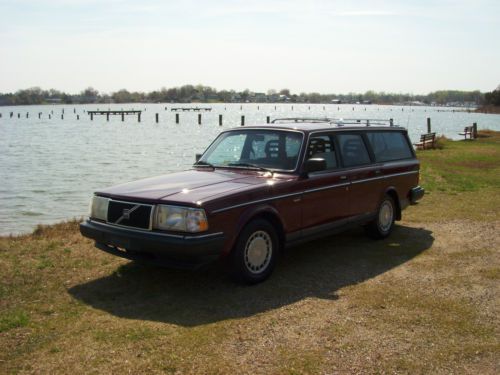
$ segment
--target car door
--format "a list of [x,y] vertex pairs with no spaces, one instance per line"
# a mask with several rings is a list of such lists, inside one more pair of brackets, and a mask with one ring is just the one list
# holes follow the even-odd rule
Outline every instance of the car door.
[[364,134],[359,131],[343,132],[337,134],[337,141],[344,173],[347,177],[350,183],[349,216],[355,219],[370,215],[375,212],[378,206],[380,198],[380,186],[381,168],[373,163],[372,157],[368,150]]
[[325,225],[328,225],[346,218],[348,214],[349,206],[349,184],[348,179],[344,172],[340,168],[338,151],[336,145],[333,134],[331,133],[315,133],[311,134],[305,155],[304,162],[310,158],[323,158],[326,162],[327,169],[323,171],[311,173],[305,178],[301,180],[301,188],[303,192],[302,201],[302,226],[305,234],[312,231],[319,230]]

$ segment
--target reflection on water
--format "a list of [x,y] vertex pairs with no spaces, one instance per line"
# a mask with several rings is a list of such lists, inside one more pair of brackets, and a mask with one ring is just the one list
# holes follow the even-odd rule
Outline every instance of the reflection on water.
[[[85,105],[0,107],[0,226],[0,234],[29,232],[39,223],[45,224],[86,215],[89,199],[94,190],[126,181],[187,169],[193,163],[195,153],[202,152],[221,130],[239,125],[243,114],[247,125],[266,123],[266,118],[291,117],[382,118],[393,118],[395,123],[408,128],[412,140],[416,141],[421,133],[426,133],[426,117],[432,118],[432,130],[452,138],[459,138],[458,133],[473,122],[477,122],[480,130],[486,128],[500,130],[500,116],[448,111],[443,113],[442,108],[350,105],[323,105],[291,104],[204,104],[199,107],[211,106],[212,112],[202,112],[202,126],[198,125],[198,113],[180,112],[180,124],[175,124],[175,112],[170,111],[170,106],[183,107],[179,104],[124,104],[102,105]],[[111,116],[108,123],[105,116],[95,116],[93,122],[84,111],[98,109],[143,109],[141,123],[137,122],[137,116],[126,116],[124,123],[119,116]],[[223,127],[218,126],[219,114],[223,114]],[[160,123],[155,123],[155,113],[159,113]],[[52,110],[52,120],[47,119]],[[64,120],[60,116],[64,108]],[[43,115],[38,119],[39,111]],[[15,112],[11,119],[10,112]],[[26,118],[26,111],[31,115]]]

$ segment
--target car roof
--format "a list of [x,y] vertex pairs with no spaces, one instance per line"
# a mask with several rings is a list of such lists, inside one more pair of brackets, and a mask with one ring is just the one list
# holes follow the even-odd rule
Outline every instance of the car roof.
[[254,129],[285,130],[289,131],[292,130],[300,131],[305,133],[325,130],[338,131],[361,130],[407,130],[399,126],[376,125],[356,124],[341,124],[322,122],[302,122],[298,123],[290,123],[260,124],[237,127],[230,130]]

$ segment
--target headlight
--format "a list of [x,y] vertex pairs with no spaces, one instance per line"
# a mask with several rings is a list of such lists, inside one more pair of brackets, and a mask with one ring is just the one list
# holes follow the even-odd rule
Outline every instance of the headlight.
[[157,205],[154,226],[155,228],[165,230],[192,232],[200,232],[208,230],[208,224],[205,213],[203,209],[188,208],[184,207],[165,205]]
[[107,219],[109,201],[110,199],[94,195],[91,202],[90,213],[89,217],[106,221]]

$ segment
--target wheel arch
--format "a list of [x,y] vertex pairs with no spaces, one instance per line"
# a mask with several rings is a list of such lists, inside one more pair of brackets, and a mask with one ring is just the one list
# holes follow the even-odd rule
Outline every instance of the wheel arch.
[[402,216],[401,209],[401,204],[398,193],[397,192],[395,188],[391,186],[386,189],[384,195],[388,195],[393,199],[396,206],[395,219],[397,220],[401,220]]
[[250,208],[244,211],[240,217],[236,226],[235,234],[230,243],[228,244],[227,253],[230,253],[233,249],[239,236],[244,227],[254,220],[259,219],[263,219],[269,221],[276,231],[277,236],[278,236],[280,253],[284,249],[285,235],[285,228],[278,211],[273,207],[269,205],[262,205],[260,206]]

